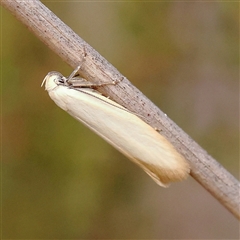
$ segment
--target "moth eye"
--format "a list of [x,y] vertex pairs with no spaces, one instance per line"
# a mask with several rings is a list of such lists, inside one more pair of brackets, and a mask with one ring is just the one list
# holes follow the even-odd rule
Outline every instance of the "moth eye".
[[55,80],[56,84],[65,84],[65,80],[63,78],[59,77],[58,76]]
[[61,79],[60,78],[59,83],[64,83],[64,81],[65,80]]

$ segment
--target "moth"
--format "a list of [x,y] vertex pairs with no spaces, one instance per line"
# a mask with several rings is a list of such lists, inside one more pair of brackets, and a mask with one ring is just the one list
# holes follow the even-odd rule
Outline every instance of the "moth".
[[79,65],[69,77],[64,77],[61,73],[53,71],[48,73],[44,79],[42,85],[45,83],[45,90],[47,90],[51,99],[61,108],[67,112],[73,117],[84,124],[114,147],[142,169],[159,185],[163,187],[167,187],[172,182],[180,181],[188,177],[190,170],[189,164],[182,155],[178,153],[171,143],[163,136],[159,134],[156,130],[146,123],[136,115],[117,103],[106,97],[96,90],[101,84],[96,85],[82,78],[75,76],[80,67]]

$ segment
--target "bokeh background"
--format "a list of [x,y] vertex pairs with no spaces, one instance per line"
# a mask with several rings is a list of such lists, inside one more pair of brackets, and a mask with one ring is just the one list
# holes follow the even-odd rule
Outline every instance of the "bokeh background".
[[[1,24],[2,114],[2,237],[12,239],[111,239],[174,239],[239,239],[239,225],[237,220],[216,200],[191,177],[187,181],[173,184],[167,189],[160,188],[140,169],[85,127],[55,105],[40,85],[46,74],[53,69],[69,76],[72,69],[10,14],[7,10],[1,8]],[[111,63],[185,131],[238,179],[239,172],[239,3],[234,2],[102,2],[42,1],[50,9]]]

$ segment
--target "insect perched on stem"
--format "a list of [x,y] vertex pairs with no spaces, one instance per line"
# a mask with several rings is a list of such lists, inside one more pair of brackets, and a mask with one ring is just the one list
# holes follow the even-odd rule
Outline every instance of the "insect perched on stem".
[[175,149],[169,141],[137,116],[122,106],[100,94],[95,88],[107,84],[93,84],[82,78],[74,76],[80,68],[79,65],[68,78],[57,72],[50,72],[44,79],[42,85],[45,83],[45,88],[54,102],[61,108],[69,113],[73,117],[87,126],[114,147],[139,166],[158,184],[163,187],[167,187],[169,183],[184,180],[189,174],[190,168],[187,162]]

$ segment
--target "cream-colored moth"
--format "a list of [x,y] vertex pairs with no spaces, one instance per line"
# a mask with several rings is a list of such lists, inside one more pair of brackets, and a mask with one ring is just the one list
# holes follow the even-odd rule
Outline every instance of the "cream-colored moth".
[[169,141],[137,116],[132,113],[122,106],[111,100],[105,97],[93,88],[101,85],[95,85],[82,78],[74,77],[80,66],[67,78],[57,72],[50,72],[44,79],[42,85],[45,83],[45,88],[54,102],[61,108],[69,113],[73,117],[87,126],[97,134],[139,166],[158,184],[163,187],[167,187],[171,182],[180,181],[186,178],[190,171],[188,163],[175,149]]

